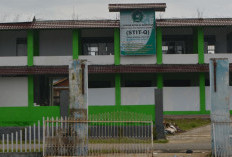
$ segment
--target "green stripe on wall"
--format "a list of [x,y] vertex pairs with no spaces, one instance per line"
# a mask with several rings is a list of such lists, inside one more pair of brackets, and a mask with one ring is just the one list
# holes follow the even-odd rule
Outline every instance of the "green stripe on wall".
[[163,74],[159,73],[157,73],[156,77],[157,75],[157,87],[158,89],[162,89],[163,87]]
[[80,53],[80,31],[78,29],[74,29],[76,30],[73,30],[72,35],[72,39],[73,53],[73,59],[78,59],[78,57]]
[[156,44],[157,50],[157,64],[162,64],[162,29],[159,27],[157,27],[156,38],[156,42],[157,46]]
[[199,73],[199,83],[200,97],[200,111],[205,112],[206,110],[206,106],[205,91],[205,74],[203,73]]
[[28,66],[33,66],[33,62],[34,50],[34,31],[32,30],[28,30],[27,35],[27,49],[28,57],[27,55],[28,61]]
[[120,65],[120,30],[118,28],[114,28],[114,61],[115,65]]

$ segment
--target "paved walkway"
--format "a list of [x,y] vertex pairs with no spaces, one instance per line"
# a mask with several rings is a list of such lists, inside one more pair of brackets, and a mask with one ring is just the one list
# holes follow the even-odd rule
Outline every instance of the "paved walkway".
[[211,125],[207,125],[207,126],[202,127],[191,130],[184,133],[178,134],[173,136],[169,136],[166,138],[170,141],[168,143],[162,144],[154,144],[154,148],[155,152],[186,152],[187,149],[190,149],[194,151],[195,152],[201,152],[210,151],[211,149],[211,135],[210,137],[211,131]]

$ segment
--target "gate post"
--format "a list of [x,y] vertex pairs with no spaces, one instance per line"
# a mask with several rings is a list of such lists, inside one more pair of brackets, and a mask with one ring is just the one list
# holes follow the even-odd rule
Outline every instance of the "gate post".
[[225,59],[210,59],[209,70],[210,68],[210,86],[211,108],[211,126],[212,148],[212,152],[213,156],[217,156],[218,153],[222,156],[226,155],[230,156],[232,155],[230,150],[228,150],[230,143],[229,137],[230,131],[230,118],[229,97],[229,64],[228,59],[223,58]]
[[69,67],[69,88],[70,92],[69,117],[70,117],[74,120],[82,121],[86,121],[82,123],[74,123],[74,133],[76,134],[77,140],[73,140],[77,143],[73,143],[74,151],[73,157],[75,155],[79,156],[83,156],[87,155],[88,151],[88,122],[87,124],[88,110],[87,98],[88,92],[88,70],[87,61],[85,60],[73,60]]

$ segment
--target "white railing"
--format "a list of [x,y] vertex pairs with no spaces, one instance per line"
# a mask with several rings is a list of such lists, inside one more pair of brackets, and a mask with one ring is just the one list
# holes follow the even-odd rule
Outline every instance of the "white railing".
[[[107,155],[117,155],[117,154],[126,156],[129,154],[149,154],[152,152],[153,142],[153,123],[151,115],[119,111],[121,112],[104,113],[100,114],[89,115],[88,120],[82,121],[66,117],[62,118],[43,118],[43,124],[39,120],[37,124],[23,128],[18,131],[2,134],[1,144],[0,145],[0,152],[4,153],[19,152],[43,152],[43,156],[54,156],[52,155],[64,156],[71,155],[69,156],[80,155],[86,156]],[[80,137],[76,128],[84,125],[88,127],[85,133],[87,137],[85,141],[86,146],[85,153],[75,152],[75,148],[80,150],[80,144],[84,144],[77,140]]]

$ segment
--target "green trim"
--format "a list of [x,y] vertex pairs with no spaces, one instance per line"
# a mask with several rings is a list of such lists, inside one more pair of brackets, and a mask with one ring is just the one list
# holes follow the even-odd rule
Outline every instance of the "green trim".
[[194,28],[194,44],[193,42],[194,46],[194,53],[198,53],[198,63],[200,64],[204,64],[204,32],[203,27],[196,27],[198,28]]
[[43,117],[55,117],[60,116],[60,107],[58,106],[39,106],[37,107],[29,107],[31,108],[25,107],[0,107],[0,126],[24,126],[33,125],[33,124],[38,122],[39,119],[42,122]]
[[34,84],[33,77],[34,76],[30,75],[28,77],[28,107],[33,107],[34,105]]
[[74,29],[76,30],[73,30],[72,35],[72,40],[73,54],[73,59],[78,59],[78,57],[80,53],[80,31],[78,29]]
[[211,113],[208,111],[203,112],[201,111],[164,111],[164,113],[163,111],[164,115],[207,115]]
[[121,106],[121,75],[119,74],[115,74],[115,105],[117,106]]
[[163,75],[161,73],[157,73],[156,77],[157,75],[157,87],[158,89],[162,89],[163,87]]
[[206,106],[205,91],[205,74],[203,73],[199,73],[199,83],[200,97],[200,111],[205,112],[206,110]]
[[162,64],[163,63],[162,60],[162,29],[159,27],[157,27],[156,38],[157,44],[156,42],[157,46],[156,45],[157,48],[157,64]]
[[114,61],[115,65],[120,65],[120,30],[118,28],[114,28]]
[[28,66],[33,66],[33,62],[34,50],[34,31],[32,30],[28,30],[27,35],[27,50],[28,56],[27,54],[28,58],[27,56],[28,60]]

